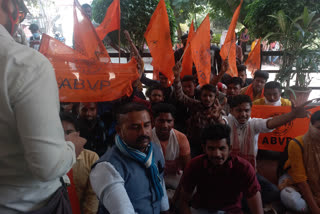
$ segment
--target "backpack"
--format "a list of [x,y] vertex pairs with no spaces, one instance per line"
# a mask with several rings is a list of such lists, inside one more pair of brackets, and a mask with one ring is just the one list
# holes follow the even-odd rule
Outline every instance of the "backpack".
[[[279,161],[278,163],[277,174],[278,178],[279,178],[288,171],[291,167],[292,166],[288,166],[288,167],[284,169],[284,166],[288,159],[288,149],[290,142],[288,142],[284,150],[280,155]],[[298,140],[294,138],[293,140],[292,138],[293,142],[294,142],[298,144],[302,152],[302,154],[304,150],[302,145],[301,144]]]

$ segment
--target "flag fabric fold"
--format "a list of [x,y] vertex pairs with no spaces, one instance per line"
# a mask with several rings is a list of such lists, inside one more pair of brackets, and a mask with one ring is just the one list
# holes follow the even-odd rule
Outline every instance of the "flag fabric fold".
[[120,19],[121,15],[120,8],[120,0],[113,0],[113,1],[107,9],[105,17],[101,24],[96,28],[96,31],[101,41],[102,40],[103,40],[107,34],[113,31],[121,29],[120,28]]
[[200,86],[202,86],[206,84],[209,84],[210,80],[211,71],[210,38],[210,24],[209,15],[207,15],[195,33],[191,41],[191,48],[192,58],[197,70],[198,79]]
[[261,38],[256,42],[255,46],[251,52],[250,52],[246,61],[245,64],[246,65],[248,70],[250,71],[252,76],[254,75],[255,71],[260,69],[261,63]]
[[172,70],[175,64],[174,57],[174,53],[172,47],[169,20],[166,7],[164,0],[160,0],[157,7],[152,16],[144,36],[147,42],[151,55],[153,59],[152,64],[154,69],[157,73],[161,72],[165,76],[168,78],[169,85],[173,84],[174,76]]
[[229,68],[229,69],[226,74],[232,75],[230,76],[234,77],[238,75],[236,64],[236,39],[235,30],[240,12],[241,7],[243,2],[243,0],[241,0],[240,4],[239,5],[235,11],[231,22],[228,31],[225,41],[220,51],[220,55],[223,60],[228,60]]
[[193,37],[195,32],[194,29],[194,24],[192,20],[192,23],[191,23],[188,35],[188,37],[186,45],[187,50],[184,51],[186,51],[183,57],[182,62],[182,70],[180,74],[181,79],[182,78],[186,75],[192,75],[192,69],[193,63],[192,54],[191,50],[190,43]]

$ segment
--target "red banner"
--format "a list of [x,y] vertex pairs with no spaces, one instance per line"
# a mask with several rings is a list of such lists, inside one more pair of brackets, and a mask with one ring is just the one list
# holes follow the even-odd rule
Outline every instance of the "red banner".
[[254,76],[255,71],[260,69],[261,61],[261,39],[260,39],[256,42],[255,46],[251,52],[249,53],[248,58],[245,63],[245,66],[246,64],[248,70],[250,71],[252,76]]
[[194,24],[192,20],[192,23],[191,23],[188,35],[188,37],[186,45],[187,50],[185,50],[185,53],[182,60],[182,70],[180,74],[181,79],[182,78],[186,75],[192,75],[192,70],[193,62],[191,49],[190,44],[191,46],[190,42],[192,39],[195,32],[194,31]]
[[[310,119],[308,118],[298,118],[276,129],[270,133],[262,133],[259,135],[258,148],[264,150],[269,150],[281,152],[284,151],[286,144],[294,138],[298,136],[302,135],[306,133],[309,127]],[[291,107],[286,106],[280,107],[269,106],[263,105],[257,105],[252,107],[252,111],[251,116],[257,118],[270,118],[287,113],[291,111]],[[320,106],[318,106],[309,110],[312,113],[316,111],[320,110]]]

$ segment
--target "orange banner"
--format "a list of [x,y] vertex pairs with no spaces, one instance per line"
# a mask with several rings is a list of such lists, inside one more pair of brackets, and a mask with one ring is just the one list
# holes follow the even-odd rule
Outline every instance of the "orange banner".
[[185,50],[185,53],[183,57],[182,64],[182,70],[180,74],[181,79],[182,78],[186,75],[192,75],[192,68],[193,64],[192,55],[190,44],[191,41],[195,32],[194,31],[194,24],[192,20],[192,23],[191,23],[188,35],[188,37],[186,45],[187,50]]
[[101,62],[107,63],[111,62],[109,55],[106,49],[101,40],[98,36],[96,32],[94,27],[91,22],[82,10],[80,5],[77,0],[75,0],[74,3],[74,11],[73,9],[74,15],[74,49],[78,52],[90,59],[94,60],[98,60]]
[[261,39],[259,39],[258,42],[256,42],[254,49],[250,52],[246,61],[245,64],[246,65],[248,70],[251,72],[252,76],[254,75],[255,71],[260,69],[261,63]]
[[[269,150],[281,152],[284,151],[286,144],[294,138],[298,136],[302,135],[306,133],[309,127],[310,119],[306,118],[298,118],[276,129],[270,133],[260,133],[258,143],[258,148],[264,150]],[[291,107],[286,106],[280,107],[269,106],[261,105],[253,105],[251,116],[257,118],[271,118],[291,111]],[[313,113],[314,112],[320,110],[320,106],[316,106],[318,107],[308,110]]]
[[228,60],[229,68],[227,72],[227,74],[228,74],[233,77],[237,77],[238,75],[236,63],[236,43],[235,30],[240,12],[241,7],[243,2],[243,0],[241,0],[241,1],[239,5],[235,11],[230,25],[228,31],[225,41],[220,51],[220,55],[223,60]]
[[209,15],[207,15],[194,35],[191,44],[192,57],[196,67],[200,86],[202,86],[206,84],[209,84],[210,80],[211,70],[211,65],[210,44],[210,24]]
[[121,29],[120,28],[120,18],[121,14],[120,9],[120,0],[114,0],[107,9],[105,17],[103,21],[96,29],[98,35],[101,40],[103,40],[107,34],[113,31]]
[[168,79],[169,85],[172,85],[174,77],[172,70],[175,64],[174,57],[174,53],[172,47],[170,31],[169,21],[167,12],[165,2],[164,0],[160,0],[158,5],[151,18],[148,26],[144,36],[147,42],[151,55],[153,59],[152,64],[154,68],[157,72],[160,72],[165,75]]
[[121,64],[105,63],[95,60],[89,59],[76,51],[57,40],[52,38],[47,35],[43,34],[41,46],[39,51],[49,59],[55,70],[56,77],[59,90],[60,102],[99,102],[116,100],[126,95],[129,96],[133,93],[132,82],[139,78],[136,61],[132,60],[126,64]]

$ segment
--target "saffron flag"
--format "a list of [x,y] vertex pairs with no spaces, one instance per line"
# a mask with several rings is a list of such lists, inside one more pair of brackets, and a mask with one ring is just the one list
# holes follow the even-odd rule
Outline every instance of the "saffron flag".
[[210,80],[211,70],[211,65],[210,44],[210,24],[209,15],[207,15],[194,35],[192,40],[191,43],[191,47],[192,57],[196,67],[200,86],[202,86],[206,84],[209,84]]
[[182,70],[180,74],[181,79],[182,78],[186,75],[192,75],[192,68],[193,64],[192,55],[190,44],[191,41],[195,32],[194,31],[194,24],[192,20],[192,23],[191,23],[188,35],[188,39],[187,40],[185,53],[182,60]]
[[121,29],[120,28],[120,18],[121,14],[120,9],[120,0],[113,0],[113,1],[108,8],[104,19],[100,25],[96,28],[96,31],[101,41],[102,40],[103,40],[107,34],[113,31]]
[[[286,145],[294,138],[298,136],[302,135],[306,133],[309,127],[310,119],[308,118],[298,118],[280,127],[276,128],[273,132],[269,133],[260,133],[258,143],[258,148],[264,150],[269,150],[281,152],[284,151]],[[274,117],[291,111],[291,107],[285,106],[278,106],[280,107],[261,105],[253,105],[251,116],[254,118],[263,118],[265,119]],[[320,110],[319,106],[309,110],[312,114],[316,111]]]
[[172,85],[174,77],[172,70],[175,64],[174,57],[174,53],[172,47],[170,31],[169,21],[167,12],[165,2],[164,0],[160,0],[157,7],[152,16],[144,36],[147,42],[151,55],[153,59],[152,64],[155,71],[160,72],[168,78],[169,85]]
[[77,0],[75,0],[74,3],[73,13],[74,17],[74,49],[78,52],[90,59],[94,60],[98,60],[107,63],[111,62],[109,55],[106,49],[101,40],[98,36],[93,25],[86,15],[83,12],[80,5]]
[[129,96],[133,93],[132,82],[139,78],[136,61],[134,59],[126,64],[118,64],[102,62],[96,59],[88,58],[77,51],[69,47],[57,40],[45,34],[43,34],[41,46],[39,51],[48,58],[54,68],[58,85],[60,101],[63,102],[99,102],[116,100],[124,96]]
[[230,25],[228,31],[225,41],[220,51],[220,55],[223,60],[228,60],[229,68],[227,72],[227,74],[232,75],[230,76],[234,77],[238,75],[236,63],[236,39],[235,30],[240,12],[241,6],[243,2],[243,0],[241,0],[240,4],[239,5],[235,11]]
[[250,52],[246,61],[245,64],[246,65],[248,70],[251,72],[252,76],[254,75],[255,71],[260,69],[261,63],[261,47],[260,42],[261,44],[261,39],[259,39],[258,42],[256,42],[255,46],[251,52]]

